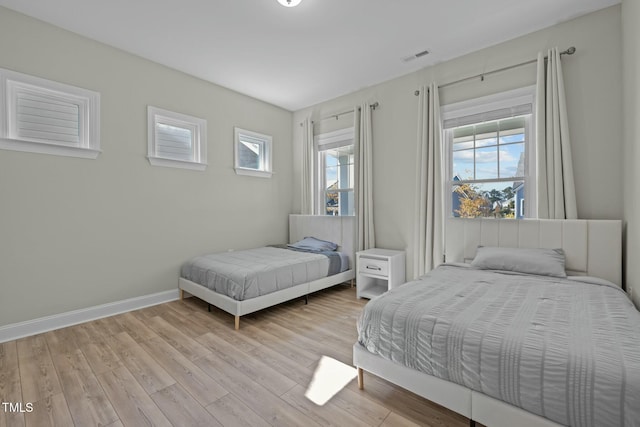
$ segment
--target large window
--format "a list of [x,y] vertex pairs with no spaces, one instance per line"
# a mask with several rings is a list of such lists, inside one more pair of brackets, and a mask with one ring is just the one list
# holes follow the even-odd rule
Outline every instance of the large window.
[[355,166],[353,127],[341,130],[323,134],[317,136],[315,141],[317,156],[318,186],[317,197],[320,215],[354,215],[354,188]]
[[446,108],[444,114],[445,141],[447,149],[447,167],[446,198],[451,216],[468,218],[479,217],[510,218],[523,218],[532,216],[535,198],[533,173],[535,169],[532,130],[533,95],[527,95],[527,91],[520,90],[491,97],[471,101]]

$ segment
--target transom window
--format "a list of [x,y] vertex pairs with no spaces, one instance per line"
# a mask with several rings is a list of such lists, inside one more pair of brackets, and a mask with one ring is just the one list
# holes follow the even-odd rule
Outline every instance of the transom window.
[[272,174],[271,163],[272,138],[271,136],[237,128],[235,128],[235,141],[234,145],[235,157],[235,167],[236,173],[241,174],[250,175],[269,178]]
[[[452,119],[451,109],[444,114],[445,141],[447,149],[447,175],[449,179],[446,183],[448,210],[452,216],[469,218],[478,217],[513,218],[523,218],[531,216],[532,207],[534,180],[530,171],[534,171],[531,122],[533,109],[532,97],[524,97],[530,101],[522,104],[524,98],[516,95],[511,99],[508,96],[497,104],[490,98],[485,100],[485,110],[481,101],[472,109],[460,108],[461,115]],[[521,96],[521,90],[516,93]],[[474,113],[464,115],[470,111]]]
[[100,93],[8,70],[0,69],[0,149],[96,159],[100,152]]
[[148,159],[152,165],[159,166],[204,170],[207,162],[206,151],[206,120],[191,116],[150,106],[148,106]]
[[333,132],[323,134],[316,136],[317,165],[319,180],[317,197],[321,215],[354,215],[354,190],[355,164],[353,127]]

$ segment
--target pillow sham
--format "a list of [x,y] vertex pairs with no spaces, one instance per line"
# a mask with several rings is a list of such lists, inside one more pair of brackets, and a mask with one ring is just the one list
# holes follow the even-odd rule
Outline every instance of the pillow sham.
[[478,246],[475,258],[474,258],[470,265],[479,269],[484,269],[508,271],[531,274],[565,278],[567,275],[565,269],[565,255],[563,249],[521,248],[489,247]]
[[315,238],[316,237],[305,237],[305,238],[295,243],[289,244],[286,246],[296,249],[310,251],[336,251],[339,246],[335,243]]

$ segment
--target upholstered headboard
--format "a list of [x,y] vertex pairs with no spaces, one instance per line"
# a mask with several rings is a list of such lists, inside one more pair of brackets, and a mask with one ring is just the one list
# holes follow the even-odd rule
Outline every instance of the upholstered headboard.
[[293,243],[302,239],[307,236],[311,236],[339,244],[338,250],[348,255],[350,259],[350,265],[352,269],[355,264],[354,262],[355,252],[355,232],[356,228],[354,216],[331,216],[301,215],[289,214],[289,242]]
[[447,262],[470,262],[475,256],[477,245],[522,248],[563,248],[566,258],[566,270],[568,275],[585,275],[599,277],[621,286],[622,280],[622,228],[621,221],[615,220],[537,220],[533,219],[519,220],[471,219],[449,218],[446,223],[446,232],[445,253]]

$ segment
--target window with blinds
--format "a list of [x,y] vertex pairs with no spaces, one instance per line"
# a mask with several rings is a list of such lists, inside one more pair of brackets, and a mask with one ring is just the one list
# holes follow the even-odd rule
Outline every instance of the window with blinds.
[[523,90],[480,99],[444,108],[443,118],[444,140],[446,145],[447,163],[446,198],[450,215],[456,217],[468,217],[523,218],[532,216],[533,210],[532,203],[536,198],[532,197],[534,184],[535,158],[532,134],[533,95],[523,97]]
[[268,135],[263,134],[238,128],[234,128],[234,146],[235,170],[237,174],[254,176],[268,178],[272,176],[272,162],[271,158],[272,148],[272,137]]
[[88,90],[6,70],[0,69],[0,78],[4,90],[0,92],[6,98],[2,100],[0,127],[1,134],[0,148],[49,154],[91,158],[96,158],[100,152],[99,123],[99,94]]
[[151,164],[157,166],[175,167],[202,170],[206,169],[206,121],[199,118],[154,107],[148,105],[148,158]]

